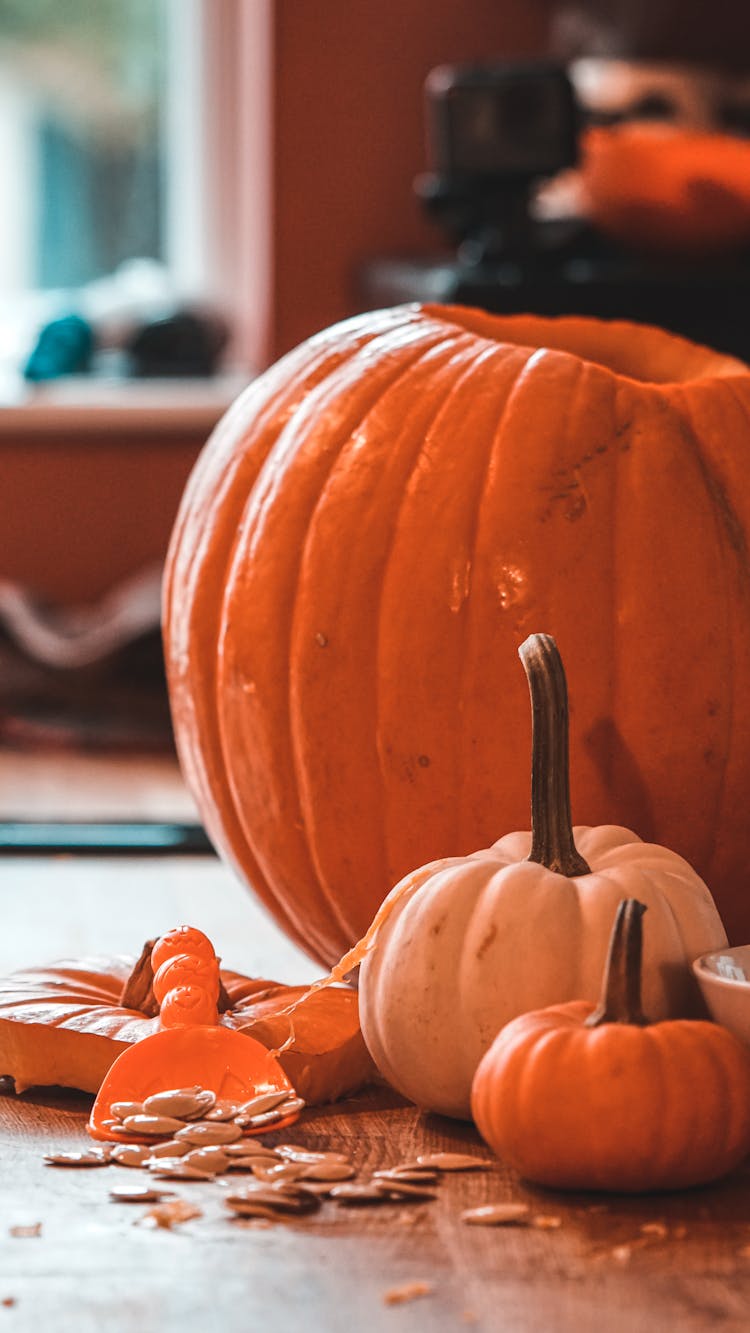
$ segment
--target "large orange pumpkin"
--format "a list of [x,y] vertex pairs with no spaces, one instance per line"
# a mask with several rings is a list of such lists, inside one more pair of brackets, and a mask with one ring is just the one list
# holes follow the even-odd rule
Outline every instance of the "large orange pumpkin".
[[166,657],[176,736],[184,770],[213,839],[295,940],[326,964],[362,935],[389,887],[417,864],[491,844],[501,830],[528,823],[526,784],[517,782],[529,747],[527,700],[515,666],[517,646],[541,623],[555,636],[576,689],[571,724],[572,800],[577,819],[592,824],[619,822],[682,853],[708,882],[733,939],[750,939],[748,790],[750,785],[750,372],[743,364],[655,329],[586,319],[500,318],[460,308],[406,306],[360,316],[311,339],[257,379],[222,420],[193,472],[173,535],[164,590]]

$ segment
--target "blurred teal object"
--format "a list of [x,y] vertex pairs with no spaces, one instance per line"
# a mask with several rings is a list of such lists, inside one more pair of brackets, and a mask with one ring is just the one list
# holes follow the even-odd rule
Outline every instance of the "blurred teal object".
[[95,336],[91,325],[80,316],[72,314],[55,319],[43,327],[23,372],[24,378],[34,382],[50,380],[66,375],[84,373],[89,370],[95,345]]

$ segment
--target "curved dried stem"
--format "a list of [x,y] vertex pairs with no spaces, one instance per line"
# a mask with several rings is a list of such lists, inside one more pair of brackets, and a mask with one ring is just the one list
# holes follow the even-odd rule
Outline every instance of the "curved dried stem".
[[531,802],[532,846],[527,859],[568,877],[590,873],[590,868],[575,846],[571,815],[569,777],[569,728],[567,687],[564,669],[554,638],[545,634],[533,634],[517,649],[528,679],[532,709],[532,757]]

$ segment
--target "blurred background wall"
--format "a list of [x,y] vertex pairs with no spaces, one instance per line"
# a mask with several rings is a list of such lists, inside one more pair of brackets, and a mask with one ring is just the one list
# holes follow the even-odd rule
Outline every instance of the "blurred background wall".
[[[373,254],[439,254],[447,245],[423,216],[413,190],[414,177],[426,166],[423,96],[424,77],[437,64],[548,56],[565,61],[586,54],[710,62],[743,71],[750,60],[750,9],[741,0],[527,0],[241,0],[195,0],[204,15],[205,107],[178,86],[174,112],[189,126],[188,154],[201,136],[205,174],[191,203],[173,213],[171,228],[181,240],[194,232],[200,212],[233,335],[233,350],[246,378],[317,330],[363,306],[355,275]],[[220,409],[177,413],[172,423],[150,423],[148,412],[108,416],[104,425],[81,430],[71,414],[53,408],[37,417],[0,407],[0,577],[27,584],[44,597],[69,602],[95,597],[124,575],[163,556],[184,482]],[[223,98],[224,111],[215,115],[215,93]],[[178,404],[185,393],[178,381],[173,392]]]

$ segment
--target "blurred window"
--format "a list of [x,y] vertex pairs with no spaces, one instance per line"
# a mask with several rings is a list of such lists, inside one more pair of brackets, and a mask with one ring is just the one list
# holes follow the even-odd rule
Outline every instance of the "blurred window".
[[165,4],[153,0],[0,0],[0,164],[3,204],[0,214],[0,296],[8,297],[25,290],[76,287],[113,272],[123,261],[135,258],[163,259],[164,95],[167,54]]
[[96,320],[104,309],[144,307],[156,316],[177,299],[203,296],[210,282],[204,183],[206,103],[203,62],[206,24],[235,13],[234,0],[215,9],[212,0],[0,0],[0,402],[13,401],[15,378],[45,321],[70,309]]

